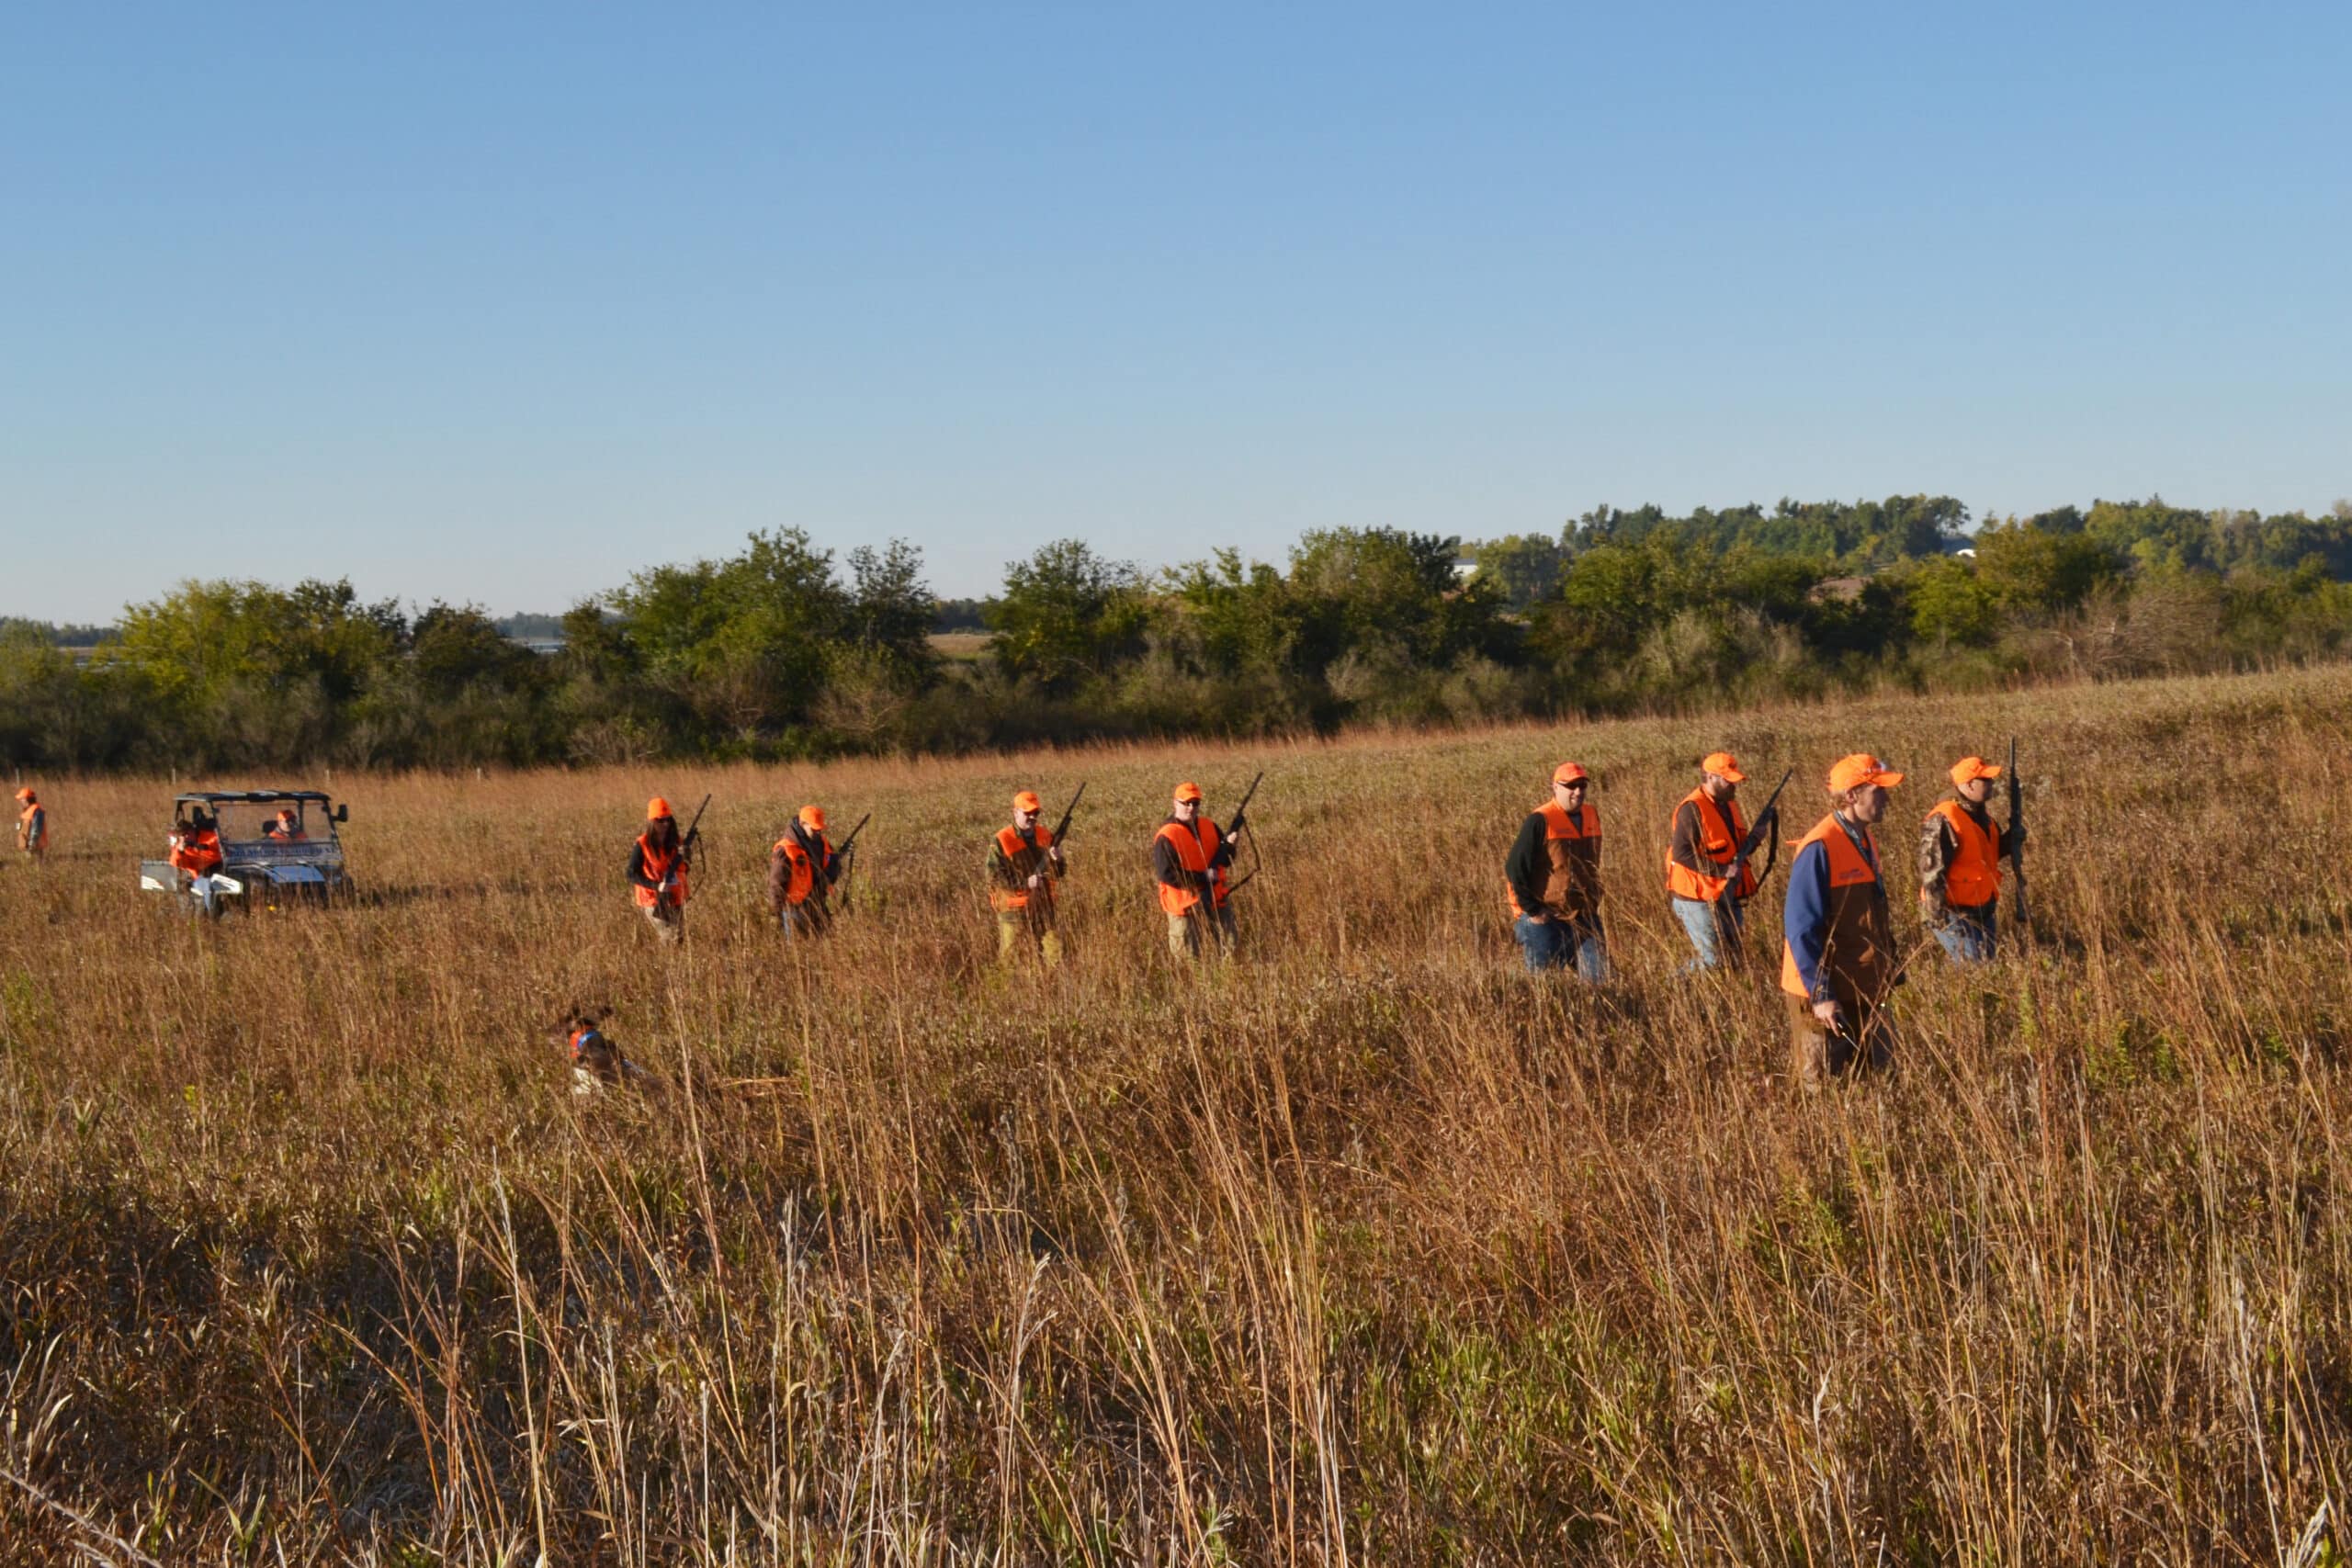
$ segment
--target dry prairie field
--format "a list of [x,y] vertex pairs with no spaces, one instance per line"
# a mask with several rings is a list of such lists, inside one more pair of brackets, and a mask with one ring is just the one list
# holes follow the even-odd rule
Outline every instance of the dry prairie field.
[[[134,886],[169,815],[167,780],[50,781],[57,852],[0,874],[0,1531],[8,1562],[683,1563],[2321,1562],[2352,1495],[2352,671],[2325,671],[1292,746],[1107,749],[1009,759],[334,780],[360,897],[199,925]],[[1764,786],[1791,766],[1787,838],[1819,816],[1826,764],[1866,749],[1911,772],[1883,832],[1904,941],[1915,942],[1913,835],[1952,760],[2018,736],[2028,774],[2036,941],[1965,976],[1928,949],[1898,998],[1898,1071],[1809,1095],[1791,1081],[1774,972],[1784,850],[1740,976],[1690,976],[1661,890],[1665,825],[1703,751],[1728,745]],[[1555,761],[1572,756],[1598,774],[1616,979],[1602,988],[1521,971],[1502,916],[1501,856]],[[1243,953],[1229,968],[1175,969],[1150,888],[1147,844],[1176,779],[1198,778],[1221,818],[1256,770],[1265,873],[1238,897]],[[999,971],[980,872],[1012,791],[1034,784],[1053,818],[1080,778],[1063,972]],[[782,945],[760,902],[768,845],[804,799],[844,827],[870,809],[853,911],[824,944]],[[684,947],[657,947],[621,883],[647,795],[691,804],[713,793]],[[576,1100],[548,1028],[569,1001],[608,1004],[608,1033],[672,1088]]]

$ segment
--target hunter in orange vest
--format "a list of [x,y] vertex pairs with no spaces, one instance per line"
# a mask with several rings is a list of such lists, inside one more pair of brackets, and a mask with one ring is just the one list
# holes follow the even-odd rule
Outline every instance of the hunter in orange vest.
[[1203,791],[1189,780],[1175,786],[1170,817],[1160,826],[1152,846],[1158,897],[1168,920],[1168,941],[1172,956],[1185,962],[1202,953],[1204,937],[1223,958],[1231,956],[1236,939],[1235,920],[1227,903],[1233,848],[1215,821],[1204,816]]
[[849,852],[836,852],[825,834],[826,816],[820,806],[810,804],[800,807],[793,823],[773,847],[767,884],[768,903],[786,938],[819,937],[829,930],[832,916],[830,895],[847,872]]
[[658,795],[648,802],[646,829],[634,840],[627,873],[635,901],[663,942],[676,942],[684,938],[683,908],[690,896],[688,858],[669,803]]
[[1665,873],[1670,905],[1697,952],[1690,969],[1741,966],[1745,905],[1758,890],[1755,869],[1744,862],[1734,866],[1749,829],[1736,804],[1737,786],[1747,778],[1731,753],[1717,751],[1702,759],[1701,784],[1678,805],[1671,819]]
[[1800,841],[1791,867],[1785,908],[1781,987],[1785,996],[1796,1075],[1808,1087],[1826,1074],[1888,1065],[1893,1046],[1884,1006],[1901,977],[1874,825],[1883,818],[1890,790],[1905,777],[1866,753],[1840,758],[1828,773],[1828,788],[1834,809]]
[[1609,969],[1600,911],[1601,828],[1597,808],[1587,800],[1591,776],[1579,763],[1561,762],[1551,776],[1551,798],[1526,816],[1504,864],[1507,898],[1530,973],[1573,967],[1584,979],[1596,982],[1608,978]]
[[998,831],[990,841],[988,863],[991,904],[998,917],[1000,963],[1010,962],[1020,946],[1029,946],[1047,969],[1058,964],[1064,949],[1056,929],[1057,895],[1054,884],[1066,874],[1064,852],[1040,820],[1043,801],[1034,791],[1022,790],[1012,798],[1012,825]]
[[45,810],[33,789],[26,787],[16,791],[16,798],[21,808],[16,829],[16,843],[20,852],[36,861],[45,854],[48,840],[48,827]]
[[2001,777],[2002,768],[1974,755],[1962,759],[1950,772],[1956,797],[1937,803],[1924,820],[1918,853],[1922,918],[1954,963],[1989,963],[1995,953],[2002,860],[2013,843],[2023,843],[2023,825],[2005,827],[1994,820],[1987,808],[1992,781]]
[[213,879],[225,862],[215,818],[198,808],[184,824],[175,826],[169,839],[168,862],[187,878],[182,889],[191,913],[200,913],[218,919],[223,912],[220,888]]

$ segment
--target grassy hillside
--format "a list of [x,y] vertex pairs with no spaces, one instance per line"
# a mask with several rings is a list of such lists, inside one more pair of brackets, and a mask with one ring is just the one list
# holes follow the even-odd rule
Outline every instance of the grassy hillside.
[[[1546,730],[828,767],[347,780],[357,906],[191,925],[133,888],[169,810],[164,782],[57,783],[53,860],[0,879],[0,1529],[29,1559],[116,1534],[159,1561],[942,1562],[2278,1562],[2324,1500],[2352,1501],[2352,1082],[2347,1081],[2352,672],[2328,671]],[[1747,976],[1690,979],[1660,890],[1664,825],[1702,751],[1728,744],[1767,780],[1792,765],[1791,837],[1817,815],[1825,764],[1863,748],[1911,770],[1886,836],[1907,942],[1911,832],[1952,759],[2017,734],[2029,769],[2039,945],[1966,979],[1922,956],[1902,998],[1899,1074],[1809,1097],[1792,1086],[1763,929]],[[1600,992],[1519,974],[1499,910],[1501,853],[1563,755],[1599,774],[1619,982]],[[1144,848],[1176,778],[1197,777],[1219,817],[1259,767],[1266,874],[1240,896],[1246,956],[1227,972],[1179,976],[1165,962]],[[1063,975],[999,975],[978,870],[1011,790],[1034,783],[1055,811],[1082,777]],[[826,946],[783,949],[758,906],[766,851],[792,806],[816,798],[844,826],[872,809],[856,911]],[[654,791],[713,802],[687,947],[657,951],[620,886],[625,848]],[[680,1086],[665,1102],[574,1101],[548,1024],[571,999],[608,1001],[613,1036]]]

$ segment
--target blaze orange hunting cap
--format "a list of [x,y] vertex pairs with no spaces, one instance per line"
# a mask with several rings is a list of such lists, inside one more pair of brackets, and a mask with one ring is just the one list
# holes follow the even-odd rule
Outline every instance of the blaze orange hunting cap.
[[1734,784],[1744,782],[1747,776],[1739,770],[1736,759],[1728,752],[1718,751],[1704,758],[1701,764],[1702,772],[1716,774]]
[[1588,780],[1589,776],[1587,771],[1581,764],[1572,761],[1565,761],[1556,767],[1552,776],[1552,783],[1561,784]]
[[1178,802],[1199,802],[1204,798],[1202,789],[1194,783],[1188,781],[1177,784],[1173,793],[1173,799]]
[[2003,769],[1998,765],[1991,764],[1981,757],[1970,756],[1962,759],[1950,770],[1950,777],[1956,786],[1976,779],[1996,779],[2001,776]]
[[1014,810],[1023,812],[1035,813],[1042,810],[1041,797],[1034,791],[1023,790],[1013,795],[1012,804]]
[[15,796],[17,800],[29,804],[37,803],[37,795],[35,791],[28,787],[17,789]]
[[825,828],[825,815],[821,807],[812,804],[801,807],[797,813],[797,821],[806,829],[821,832]]
[[1900,785],[1905,776],[1902,773],[1888,770],[1880,760],[1870,754],[1855,753],[1842,758],[1833,764],[1828,773],[1828,786],[1831,792],[1841,794],[1861,785],[1873,784],[1889,788]]
[[673,817],[673,812],[670,804],[665,798],[657,795],[649,801],[646,815],[649,821],[656,820]]

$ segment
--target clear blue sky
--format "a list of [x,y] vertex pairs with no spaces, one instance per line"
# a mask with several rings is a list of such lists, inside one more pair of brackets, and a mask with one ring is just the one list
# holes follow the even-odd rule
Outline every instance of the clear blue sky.
[[836,549],[901,535],[922,546],[940,592],[989,592],[1006,560],[1064,535],[1153,565],[1232,545],[1273,560],[1308,526],[1372,523],[1476,536],[1554,529],[1587,507],[1950,491],[1983,513],[2159,491],[2182,504],[2324,508],[2352,481],[2352,6],[1388,7],[1347,6],[527,7],[517,6],[21,6],[0,31],[0,614],[98,620],[187,576],[350,577],[364,594],[557,610],[650,562],[730,552],[750,528],[797,524]]

